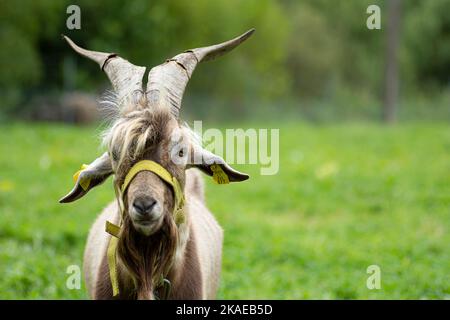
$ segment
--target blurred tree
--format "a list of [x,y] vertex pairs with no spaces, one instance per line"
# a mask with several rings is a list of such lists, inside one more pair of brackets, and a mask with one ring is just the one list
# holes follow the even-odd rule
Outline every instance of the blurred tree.
[[2,102],[0,109],[8,110],[17,105],[23,101],[24,88],[33,88],[33,86],[38,86],[40,82],[44,83],[44,77],[42,68],[43,62],[43,58],[40,54],[40,41],[48,41],[57,29],[58,12],[64,4],[53,1],[45,0],[39,2],[28,0],[24,0],[19,3],[11,1],[0,1],[0,8],[0,91],[2,98]]
[[290,15],[290,23],[289,44],[286,49],[288,53],[286,64],[286,69],[289,70],[292,80],[292,91],[297,95],[310,98],[324,95],[327,89],[332,85],[337,73],[336,66],[341,58],[341,54],[339,43],[339,35],[334,30],[333,26],[328,22],[327,18],[316,9],[305,3],[296,2],[289,7]]
[[414,90],[420,89],[424,90],[424,86],[450,86],[450,0],[444,0],[422,1],[405,1],[405,24],[405,45],[404,49],[406,58],[405,58],[408,63],[408,72],[413,84],[416,84]]
[[399,40],[401,12],[401,0],[392,0],[388,2],[388,18],[386,38],[386,51],[384,95],[383,116],[384,121],[390,123],[395,122],[398,102],[398,56],[397,51],[399,44]]

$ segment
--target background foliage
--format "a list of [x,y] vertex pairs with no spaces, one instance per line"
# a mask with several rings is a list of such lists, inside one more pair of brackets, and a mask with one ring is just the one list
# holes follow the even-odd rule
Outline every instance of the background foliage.
[[[320,120],[352,119],[357,118],[378,119],[380,115],[380,99],[383,83],[386,15],[386,2],[381,0],[341,1],[336,3],[325,0],[281,1],[258,0],[238,1],[207,0],[187,1],[141,1],[125,2],[117,0],[77,1],[81,9],[81,30],[66,30],[66,7],[74,1],[21,0],[17,2],[0,1],[0,90],[3,99],[0,110],[32,108],[27,102],[32,97],[38,94],[77,89],[93,91],[108,87],[105,77],[92,62],[76,56],[59,37],[61,33],[68,34],[77,42],[88,48],[119,53],[134,63],[151,67],[188,48],[216,43],[239,34],[254,26],[257,30],[255,37],[236,53],[230,55],[219,62],[201,66],[190,84],[185,110],[206,116],[216,112],[225,117],[263,117],[266,109],[279,110],[278,115],[299,115],[307,119]],[[403,1],[399,59],[401,71],[401,119],[419,118],[448,119],[450,100],[449,88],[450,54],[450,0],[417,1]],[[366,26],[368,4],[378,4],[381,8],[382,30],[368,30]],[[418,99],[429,103],[418,103]]]

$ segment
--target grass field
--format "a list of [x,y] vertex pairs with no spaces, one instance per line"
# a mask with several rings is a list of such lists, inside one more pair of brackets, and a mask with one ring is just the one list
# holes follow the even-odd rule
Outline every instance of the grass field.
[[[280,172],[274,176],[259,176],[259,166],[235,166],[253,176],[247,183],[219,186],[206,179],[208,204],[225,230],[223,270],[219,298],[230,299],[331,299],[450,298],[450,235],[450,127],[446,124],[415,124],[386,127],[380,125],[360,124],[318,126],[285,124],[280,129]],[[41,125],[13,123],[0,127],[0,299],[87,299],[84,285],[81,290],[66,289],[66,270],[69,265],[80,265],[87,232],[96,215],[113,196],[111,179],[78,202],[66,205],[58,204],[58,199],[72,187],[72,175],[82,163],[87,163],[100,154],[96,127],[81,128],[59,125]],[[374,264],[381,268],[381,290],[370,290],[366,287],[367,267]]]

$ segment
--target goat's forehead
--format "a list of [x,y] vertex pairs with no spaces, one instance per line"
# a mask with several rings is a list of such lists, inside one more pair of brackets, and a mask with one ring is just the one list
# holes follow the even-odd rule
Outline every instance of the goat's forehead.
[[112,149],[120,148],[123,153],[127,147],[133,148],[138,144],[142,145],[145,141],[147,147],[154,145],[164,144],[183,135],[183,131],[178,122],[170,113],[152,112],[146,110],[141,112],[132,112],[117,119],[105,136],[105,144]]

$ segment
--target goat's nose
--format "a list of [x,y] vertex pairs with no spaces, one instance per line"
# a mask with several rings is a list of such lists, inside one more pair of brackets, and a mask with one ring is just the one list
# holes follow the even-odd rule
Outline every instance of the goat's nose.
[[136,212],[141,215],[144,216],[150,215],[156,203],[155,199],[151,197],[142,197],[135,199],[133,202],[133,206]]

